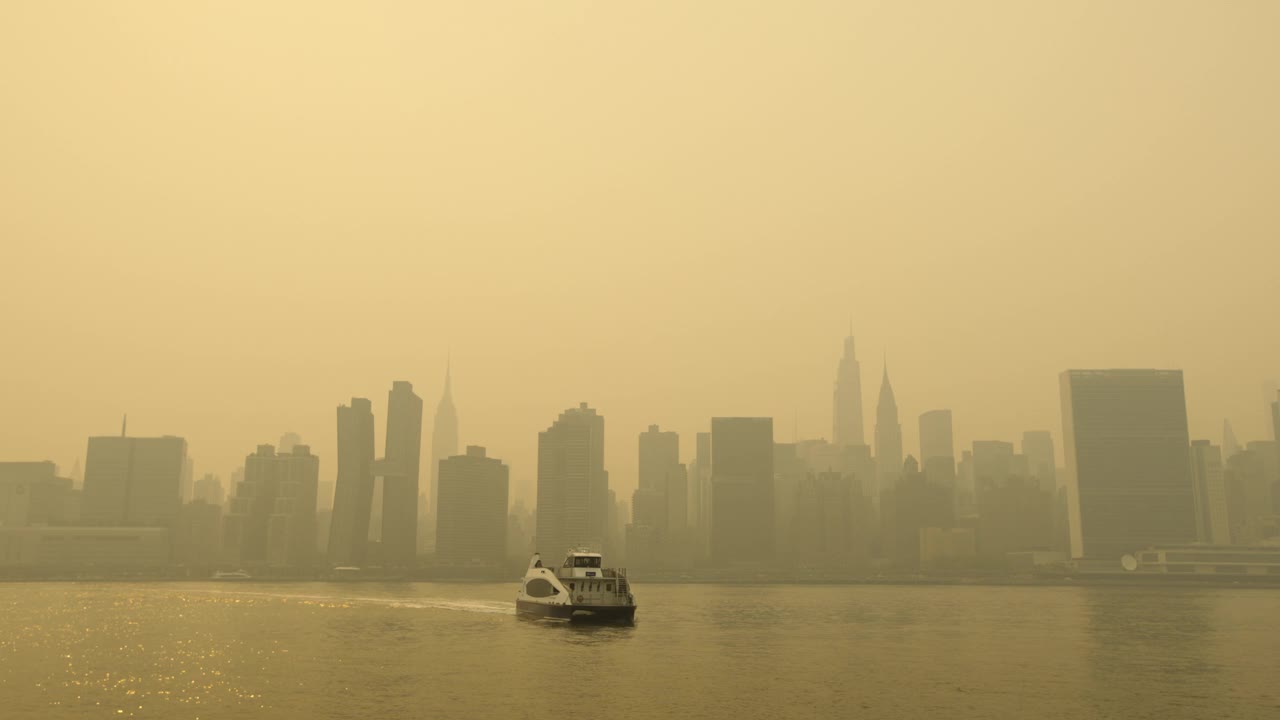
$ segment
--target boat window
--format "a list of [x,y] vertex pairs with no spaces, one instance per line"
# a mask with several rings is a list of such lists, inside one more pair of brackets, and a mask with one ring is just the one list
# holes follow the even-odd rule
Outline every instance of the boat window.
[[549,581],[540,578],[536,578],[528,581],[525,586],[525,593],[531,597],[548,597],[558,593],[558,591]]
[[606,583],[606,584],[605,588],[606,592],[613,592],[613,584],[611,583]]
[[569,583],[568,585],[569,589],[571,592],[575,590],[575,583]]
[[584,568],[599,568],[601,565],[601,557],[580,557],[582,556],[574,558],[575,567]]

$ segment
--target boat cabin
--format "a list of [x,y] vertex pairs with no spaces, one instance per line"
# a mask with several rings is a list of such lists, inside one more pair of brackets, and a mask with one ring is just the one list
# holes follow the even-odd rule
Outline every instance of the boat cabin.
[[629,601],[630,588],[627,581],[625,568],[603,568],[601,553],[578,550],[569,552],[562,565],[554,570],[555,577],[569,592],[569,596],[578,604],[590,604],[611,605]]
[[556,574],[562,579],[577,578],[597,578],[602,577],[602,554],[596,553],[575,551],[568,554],[562,566]]

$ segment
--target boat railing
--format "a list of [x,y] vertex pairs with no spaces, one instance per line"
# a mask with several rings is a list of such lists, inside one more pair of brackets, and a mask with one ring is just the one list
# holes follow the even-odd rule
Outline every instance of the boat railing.
[[602,568],[602,577],[609,578],[627,578],[627,573],[626,568]]

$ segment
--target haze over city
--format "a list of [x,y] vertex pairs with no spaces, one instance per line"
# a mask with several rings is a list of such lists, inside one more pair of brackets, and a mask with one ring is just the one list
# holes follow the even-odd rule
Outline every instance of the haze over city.
[[620,718],[1266,718],[1275,715],[1280,564],[1280,2],[866,0],[646,2],[33,1],[0,2],[0,716],[8,718],[536,718],[598,713]]
[[[705,429],[710,415],[774,416],[779,440],[829,436],[832,369],[851,320],[868,386],[886,353],[904,419],[941,406],[955,411],[957,443],[1061,427],[1055,376],[1067,367],[1176,367],[1185,370],[1191,436],[1219,438],[1226,417],[1243,437],[1265,437],[1266,384],[1280,376],[1280,338],[1272,331],[1276,304],[1280,99],[1273,81],[1280,51],[1271,40],[1279,10],[1271,4],[1128,3],[1109,6],[999,4],[999,14],[944,4],[913,8],[857,3],[652,5],[398,6],[394,14],[332,3],[209,6],[85,3],[69,8],[17,3],[0,10],[0,78],[10,99],[0,135],[0,227],[9,274],[0,291],[10,352],[1,381],[0,451],[74,465],[89,434],[112,434],[127,411],[138,434],[186,436],[198,469],[225,476],[253,446],[294,430],[325,460],[334,457],[333,407],[353,396],[378,398],[392,379],[408,379],[434,405],[450,353],[463,443],[483,444],[512,465],[512,495],[531,498],[537,433],[559,411],[586,399],[610,418],[607,461],[618,489],[634,487],[635,434],[654,422],[686,434]],[[907,448],[915,447],[914,422],[903,422]]]

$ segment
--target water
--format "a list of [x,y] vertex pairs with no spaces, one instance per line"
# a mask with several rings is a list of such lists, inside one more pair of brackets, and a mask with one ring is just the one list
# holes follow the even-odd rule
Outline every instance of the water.
[[638,622],[632,627],[577,627],[519,620],[512,611],[513,585],[260,583],[120,584],[0,584],[0,718],[184,718],[867,718],[1280,718],[1280,592],[1264,590],[1089,587],[972,587],[640,585]]

